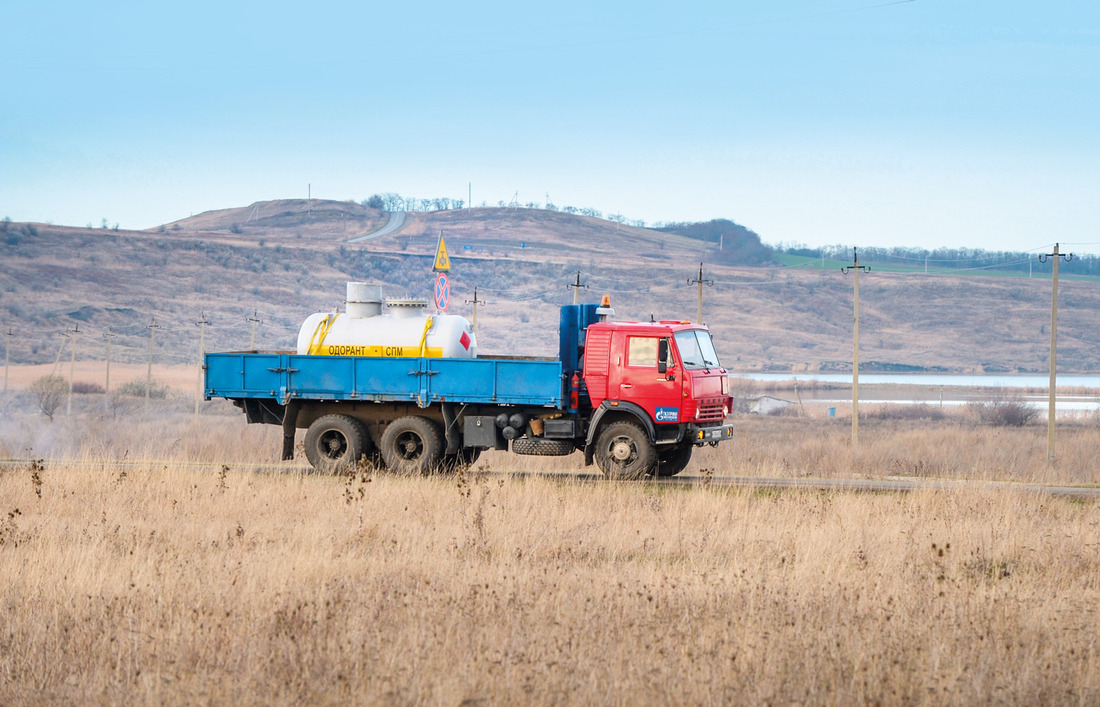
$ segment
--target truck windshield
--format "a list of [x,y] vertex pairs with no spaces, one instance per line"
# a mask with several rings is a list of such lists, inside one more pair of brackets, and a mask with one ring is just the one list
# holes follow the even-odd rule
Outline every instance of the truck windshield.
[[719,361],[708,332],[701,330],[686,330],[675,333],[675,338],[684,367],[688,369],[711,368],[720,366]]

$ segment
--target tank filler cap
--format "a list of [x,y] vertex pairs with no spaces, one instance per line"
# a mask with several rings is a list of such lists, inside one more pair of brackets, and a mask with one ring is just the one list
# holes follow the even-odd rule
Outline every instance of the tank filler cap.
[[398,318],[415,316],[427,308],[428,303],[426,299],[403,298],[395,298],[384,301],[390,309],[393,316]]

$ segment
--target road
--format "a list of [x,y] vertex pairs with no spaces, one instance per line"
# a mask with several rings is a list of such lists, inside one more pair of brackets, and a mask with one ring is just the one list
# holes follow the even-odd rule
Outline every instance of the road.
[[401,229],[404,225],[406,218],[406,212],[389,212],[389,217],[387,223],[381,228],[371,233],[351,239],[347,243],[357,243],[370,240],[393,233]]
[[[541,472],[516,472],[487,470],[481,473],[494,477],[527,478],[547,478],[566,483],[629,483],[696,488],[767,490],[813,490],[827,492],[872,493],[905,493],[923,490],[948,492],[970,490],[982,490],[1029,493],[1086,500],[1100,500],[1100,487],[994,481],[977,481],[905,478],[865,479],[848,479],[710,476],[688,475],[631,482],[609,482],[601,473]],[[46,460],[45,465],[72,466],[103,465],[127,467],[173,466],[214,473],[221,471],[223,463],[182,462],[173,460],[153,461],[103,461],[99,462]],[[263,464],[231,462],[225,465],[236,471],[255,473],[286,473],[313,474],[313,468],[298,462]],[[0,471],[30,468],[31,459],[0,460]]]

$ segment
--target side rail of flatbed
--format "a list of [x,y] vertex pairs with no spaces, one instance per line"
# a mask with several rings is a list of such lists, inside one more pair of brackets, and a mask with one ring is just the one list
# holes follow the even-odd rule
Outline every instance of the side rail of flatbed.
[[204,362],[206,399],[219,397],[236,400],[251,399],[273,399],[284,405],[292,399],[345,401],[414,402],[422,408],[437,402],[477,404],[532,405],[561,408],[564,394],[561,362],[556,360],[405,358],[314,356],[287,353],[238,352],[206,354]]

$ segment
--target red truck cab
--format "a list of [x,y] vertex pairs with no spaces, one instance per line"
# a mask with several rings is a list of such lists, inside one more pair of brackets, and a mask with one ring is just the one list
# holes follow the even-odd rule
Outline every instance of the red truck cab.
[[[732,406],[727,371],[721,366],[707,327],[684,321],[635,322],[599,321],[587,326],[583,360],[583,379],[593,411],[585,461],[596,457],[602,468],[619,456],[624,477],[646,474],[673,475],[687,465],[693,447],[732,438],[732,427],[722,424]],[[652,450],[640,448],[630,425],[640,428],[653,446]],[[617,433],[605,435],[601,431],[618,418]]]

